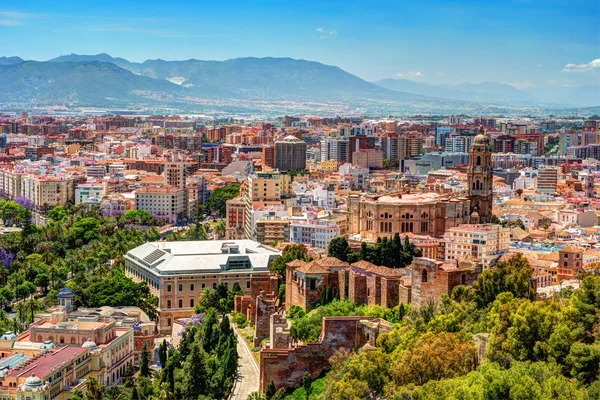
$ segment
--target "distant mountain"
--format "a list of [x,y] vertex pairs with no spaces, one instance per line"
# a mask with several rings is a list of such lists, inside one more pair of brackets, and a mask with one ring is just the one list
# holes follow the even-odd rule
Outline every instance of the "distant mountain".
[[515,101],[524,102],[534,102],[533,97],[527,93],[507,84],[491,82],[484,82],[476,84],[466,83],[455,85],[437,85],[419,82],[403,79],[394,79],[391,78],[373,82],[379,86],[388,89],[403,92],[435,97],[468,101],[501,102]]
[[113,63],[136,74],[160,80],[165,80],[186,88],[186,93],[204,98],[224,98],[274,100],[339,101],[366,99],[413,100],[420,97],[387,90],[344,71],[338,67],[326,65],[317,62],[284,58],[240,58],[223,61],[206,61],[193,59],[181,61],[149,60],[142,63],[130,62],[121,58],[114,58],[106,54],[90,55],[72,55],[62,56],[49,61],[56,62],[77,62],[94,60]]
[[15,64],[22,63],[24,60],[19,57],[12,56],[14,57],[0,57],[0,65],[10,65]]
[[181,88],[175,84],[138,75],[110,63],[94,61],[56,63],[52,62],[23,61],[19,63],[0,64],[0,98],[3,103],[28,103],[40,105],[54,105],[71,104],[95,106],[99,107],[132,104],[151,104],[181,95]]

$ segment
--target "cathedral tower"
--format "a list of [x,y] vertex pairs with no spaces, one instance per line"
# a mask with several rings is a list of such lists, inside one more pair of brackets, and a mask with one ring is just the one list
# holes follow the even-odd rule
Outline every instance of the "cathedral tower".
[[492,213],[492,203],[493,195],[492,191],[493,185],[493,173],[491,155],[491,147],[489,138],[485,134],[482,127],[479,133],[475,138],[470,151],[470,161],[467,175],[468,179],[468,196],[470,200],[471,223],[487,223],[491,221]]

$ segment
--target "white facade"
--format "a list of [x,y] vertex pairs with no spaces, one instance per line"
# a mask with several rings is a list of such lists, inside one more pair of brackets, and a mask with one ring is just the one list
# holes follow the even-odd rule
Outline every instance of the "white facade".
[[447,229],[444,235],[445,251],[445,262],[450,263],[456,262],[469,257],[474,257],[482,264],[484,269],[489,268],[500,256],[508,251],[510,244],[510,229],[497,225],[469,224],[471,225],[461,225]]
[[100,182],[95,183],[89,182],[88,183],[78,184],[75,190],[75,204],[85,203],[89,198],[101,199],[105,194],[104,183]]
[[164,218],[170,222],[174,222],[181,218],[185,217],[187,208],[187,198],[185,190],[169,186],[164,187],[149,187],[135,191],[135,206],[136,210],[142,209],[147,211],[156,216]]

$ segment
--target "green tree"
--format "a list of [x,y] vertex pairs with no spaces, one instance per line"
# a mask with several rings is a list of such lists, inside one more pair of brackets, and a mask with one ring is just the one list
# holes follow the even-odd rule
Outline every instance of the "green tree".
[[347,262],[348,260],[348,256],[352,251],[352,250],[347,241],[344,237],[339,237],[331,240],[328,245],[328,256],[337,258],[342,261]]
[[140,369],[140,375],[143,377],[148,377],[151,375],[150,372],[150,356],[149,352],[145,343],[144,344],[140,353],[140,359],[139,363]]
[[268,385],[265,391],[265,394],[266,400],[272,400],[275,395],[277,390],[276,389],[275,384],[273,380],[271,380]]
[[226,201],[230,200],[239,196],[240,192],[240,185],[236,183],[237,184],[231,184],[225,187],[218,187],[211,193],[206,202],[206,209],[212,212],[217,213],[220,217],[224,217],[226,210]]
[[201,347],[197,344],[194,344],[184,366],[184,372],[185,394],[187,399],[196,399],[201,395],[207,394],[207,388],[205,360],[205,354]]

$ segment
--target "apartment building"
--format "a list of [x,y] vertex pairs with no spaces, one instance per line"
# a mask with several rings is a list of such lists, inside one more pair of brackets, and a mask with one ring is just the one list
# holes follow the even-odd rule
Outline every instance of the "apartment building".
[[537,191],[544,193],[554,193],[556,192],[558,177],[558,169],[551,167],[543,167],[538,170],[537,183]]
[[171,186],[165,186],[161,187],[155,186],[149,186],[135,190],[135,209],[138,210],[144,209],[152,214],[165,219],[172,223],[177,221],[186,217],[187,213],[187,201],[186,190]]
[[69,201],[73,201],[74,197],[74,188],[75,184],[73,178],[50,176],[44,176],[24,175],[21,180],[21,195],[31,200],[34,204],[36,209],[41,210],[49,210],[58,205],[64,206]]
[[471,258],[481,263],[484,269],[486,269],[493,265],[500,256],[508,251],[510,244],[510,228],[505,228],[499,225],[485,224],[466,224],[447,229],[443,237],[444,259],[446,263],[456,263],[467,258]]
[[255,228],[255,238],[257,242],[264,244],[286,243],[290,241],[290,219],[271,218],[267,217],[268,218],[262,218],[256,221]]
[[245,200],[241,197],[239,197],[226,201],[226,239],[230,240],[235,239],[245,239],[244,232],[246,205]]

